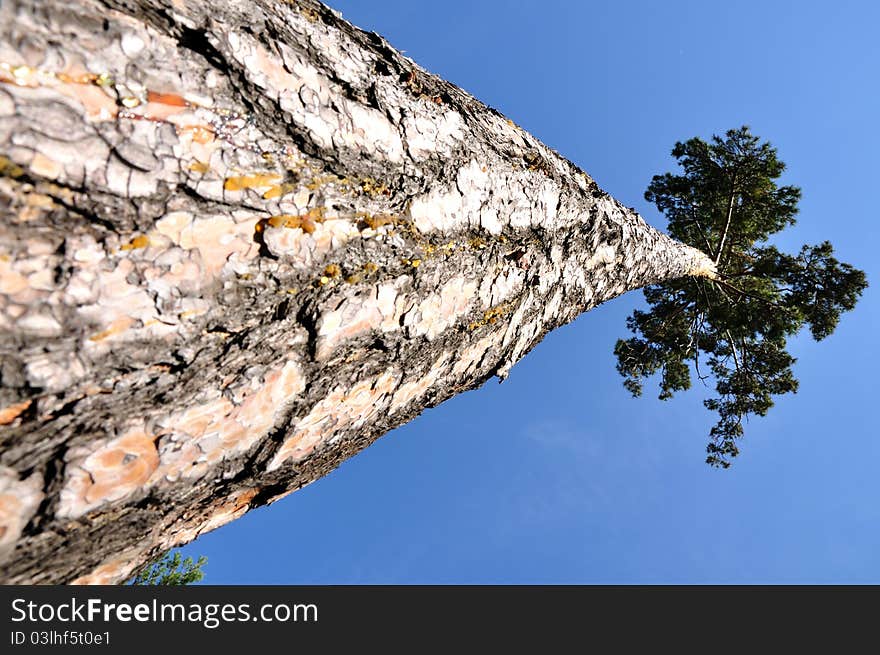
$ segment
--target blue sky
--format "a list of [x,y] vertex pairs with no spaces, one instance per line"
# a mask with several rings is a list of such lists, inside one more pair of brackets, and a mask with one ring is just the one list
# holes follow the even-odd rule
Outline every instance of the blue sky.
[[220,584],[451,583],[880,583],[880,431],[877,427],[878,238],[877,209],[880,97],[879,4],[872,2],[485,2],[335,1],[330,4],[357,26],[380,33],[414,60],[499,110],[588,172],[606,190],[662,229],[664,221],[642,198],[651,175],[673,169],[669,151],[676,140],[714,134],[745,124],[775,145],[788,168],[782,182],[803,187],[800,220],[776,242],[790,250],[828,238],[842,259],[865,270],[872,285],[830,339],[817,344],[804,335],[792,343],[800,392],[780,399],[767,417],[749,422],[739,457],[727,472],[703,464],[711,416],[702,406],[700,388],[666,403],[649,394],[632,400],[615,370],[612,349],[631,310],[644,303],[640,291],[615,299],[551,334],[513,369],[509,379],[454,398],[386,436],[321,481],[193,542],[183,552],[208,557],[205,583]]

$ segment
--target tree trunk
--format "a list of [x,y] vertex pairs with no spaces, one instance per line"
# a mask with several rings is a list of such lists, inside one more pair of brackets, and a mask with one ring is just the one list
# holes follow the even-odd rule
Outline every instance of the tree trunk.
[[361,32],[315,1],[151,0],[4,0],[0,9],[0,265],[0,579],[6,583],[119,582],[147,559],[305,485],[424,410],[507,371],[548,332],[613,296],[667,278],[713,273],[711,259],[659,233],[599,189],[585,173],[490,108],[396,52],[378,35]]

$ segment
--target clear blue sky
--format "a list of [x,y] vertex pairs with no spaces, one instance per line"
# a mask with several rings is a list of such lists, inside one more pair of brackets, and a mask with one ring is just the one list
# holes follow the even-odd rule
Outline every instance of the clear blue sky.
[[314,485],[195,541],[184,553],[208,556],[206,583],[783,583],[880,582],[880,433],[877,414],[878,330],[880,326],[877,205],[880,102],[880,4],[873,2],[594,2],[334,1],[330,4],[363,29],[378,32],[424,67],[450,80],[502,112],[592,175],[603,188],[662,228],[665,222],[641,196],[652,175],[673,168],[669,153],[674,141],[745,125],[775,145],[788,167],[784,182],[803,187],[800,221],[777,242],[788,249],[830,239],[842,259],[866,270],[871,287],[829,340],[816,344],[805,336],[792,344],[801,391],[780,400],[767,417],[749,422],[741,454],[729,471],[714,470],[704,465],[706,434],[713,421],[697,389],[671,402],[628,397],[614,368],[612,348],[630,311],[644,302],[639,291],[616,299],[552,334],[512,370],[510,379],[455,398],[391,433]]

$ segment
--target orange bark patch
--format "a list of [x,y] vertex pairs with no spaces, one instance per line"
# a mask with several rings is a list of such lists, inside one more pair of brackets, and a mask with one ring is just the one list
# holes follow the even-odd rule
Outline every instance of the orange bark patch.
[[187,125],[177,126],[176,130],[179,135],[186,132],[190,133],[192,141],[202,145],[211,143],[215,138],[215,134],[213,128],[209,125],[195,124],[197,125]]
[[128,316],[122,316],[113,321],[107,329],[93,335],[89,337],[89,341],[98,342],[114,335],[119,334],[125,331],[134,323],[134,319]]
[[[141,108],[142,114],[128,114],[129,117],[158,121],[165,121],[171,117],[185,112],[191,108],[192,104],[178,94],[172,93],[164,93],[148,90],[146,96],[147,101]],[[211,130],[208,126],[199,126],[190,126],[189,129],[197,128]],[[182,128],[178,127],[178,131]]]
[[274,185],[282,179],[282,175],[269,173],[267,174],[256,174],[230,177],[225,180],[224,185],[224,189],[228,191],[239,191],[251,188],[264,187]]
[[130,240],[130,242],[121,246],[119,250],[130,250],[144,248],[150,245],[150,241],[148,237],[144,235],[140,235]]
[[212,506],[198,512],[196,516],[188,518],[184,521],[175,523],[162,530],[160,545],[163,549],[170,549],[182,543],[186,543],[193,540],[202,535],[244,515],[250,508],[251,501],[260,492],[259,486],[240,490],[225,498],[217,499]]
[[181,230],[179,245],[185,249],[199,249],[206,279],[211,280],[218,275],[227,262],[230,256],[236,253],[243,259],[249,259],[257,255],[258,249],[252,242],[253,227],[259,219],[255,218],[237,224],[230,217],[218,216],[195,219]]
[[24,169],[7,157],[0,155],[0,175],[5,177],[18,178],[24,174]]
[[[250,259],[257,256],[258,248],[253,241],[253,233],[258,221],[265,220],[256,217],[237,223],[227,215],[208,216],[197,218],[188,212],[171,212],[155,222],[156,233],[170,239],[177,245],[186,250],[198,250],[200,257],[196,260],[203,270],[195,276],[189,275],[189,279],[199,279],[201,284],[207,284],[220,273],[231,256],[236,255],[241,259]],[[185,280],[176,278],[167,280],[177,285]]]
[[307,216],[303,215],[293,215],[284,214],[271,217],[266,222],[270,227],[277,228],[284,227],[293,229],[298,228],[309,234],[314,233],[316,226],[314,220]]
[[117,116],[118,110],[115,99],[110,96],[104,89],[98,86],[73,83],[60,85],[58,89],[61,93],[78,101],[86,111],[89,117],[94,120],[111,120]]
[[62,72],[56,74],[57,79],[63,83],[76,84],[93,84],[97,82],[99,78],[98,74],[90,73],[68,73]]
[[299,227],[307,234],[311,234],[315,232],[316,228],[316,221],[309,216],[303,216]]
[[283,367],[267,373],[260,389],[248,392],[238,407],[225,397],[173,414],[162,422],[168,427],[161,434],[173,433],[179,435],[180,447],[162,452],[162,464],[154,478],[164,477],[172,481],[182,477],[199,477],[225,457],[244,452],[265,435],[273,426],[286,405],[305,388],[305,382],[298,364],[294,361],[288,361]]
[[16,495],[8,493],[4,493],[0,495],[0,545],[4,545],[12,543],[17,539],[20,533],[23,522],[21,519],[21,515],[24,508],[22,502]]
[[0,82],[13,83],[19,86],[55,88],[61,93],[80,102],[91,119],[108,120],[117,116],[116,100],[100,87],[113,83],[107,73],[99,74],[86,72],[77,66],[70,67],[67,72],[57,72],[25,66],[11,66],[4,61],[0,65]]
[[58,162],[38,152],[34,156],[29,166],[34,173],[45,178],[54,180],[60,175],[63,169],[62,165]]
[[306,234],[311,234],[316,230],[317,224],[325,222],[325,211],[323,207],[319,207],[311,209],[305,213],[300,215],[282,214],[271,217],[266,222],[270,227],[277,228],[284,227],[293,229],[298,228],[302,229]]
[[365,214],[360,217],[364,224],[368,227],[375,230],[383,226],[395,223],[398,219],[395,215],[389,214],[383,214]]
[[149,90],[147,91],[147,101],[177,107],[186,107],[190,105],[183,97],[177,94],[169,93],[161,93]]
[[379,376],[359,382],[348,389],[340,387],[333,389],[327,397],[317,403],[307,415],[297,423],[294,434],[284,442],[268,466],[267,471],[275,470],[288,460],[299,461],[311,454],[320,444],[325,443],[344,430],[357,429],[376,417],[386,407],[386,398],[394,391],[400,376],[391,369]]
[[44,497],[42,476],[38,473],[33,473],[26,479],[20,480],[17,472],[9,467],[0,466],[0,548],[16,543],[23,529],[36,511]]
[[261,196],[265,199],[278,198],[293,192],[297,189],[297,185],[290,183],[287,183],[273,186]]
[[282,227],[300,227],[301,219],[299,215],[293,215],[283,214],[281,215],[277,215],[272,217],[267,220],[268,225],[275,228]]
[[29,287],[28,278],[14,270],[11,262],[7,259],[0,258],[0,293],[14,296]]
[[450,356],[444,353],[433,364],[427,374],[418,379],[401,385],[393,395],[389,412],[392,414],[398,410],[406,406],[411,402],[423,396],[434,384],[442,374],[446,373],[447,364]]
[[11,423],[26,410],[31,406],[33,400],[29,399],[22,402],[0,409],[0,425],[6,425]]
[[83,463],[82,467],[88,474],[91,480],[84,489],[83,498],[89,505],[95,505],[120,499],[140,488],[158,467],[159,459],[153,436],[141,430],[133,430],[111,442],[88,457]]
[[337,309],[324,314],[319,321],[317,351],[316,355],[318,360],[326,359],[340,343],[366,333],[381,326],[384,318],[374,298],[363,298],[360,303],[349,300],[344,301]]
[[136,562],[141,554],[141,550],[135,550],[112,559],[99,566],[91,573],[81,576],[69,583],[73,585],[105,585],[118,584],[128,578],[134,572],[134,562]]
[[200,535],[220,527],[240,517],[246,513],[250,507],[250,502],[259,493],[259,487],[245,489],[235,493],[228,499],[223,502],[218,504],[212,516],[199,527],[198,534]]

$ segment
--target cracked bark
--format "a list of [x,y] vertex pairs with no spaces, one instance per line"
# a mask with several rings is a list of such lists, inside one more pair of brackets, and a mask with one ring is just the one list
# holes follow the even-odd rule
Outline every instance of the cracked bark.
[[424,409],[509,371],[546,333],[611,297],[653,282],[686,275],[713,275],[711,259],[659,233],[598,188],[585,173],[490,108],[399,54],[378,35],[361,32],[316,2],[149,0],[6,0],[0,8],[0,578],[5,583],[119,582],[146,560],[309,483]]

